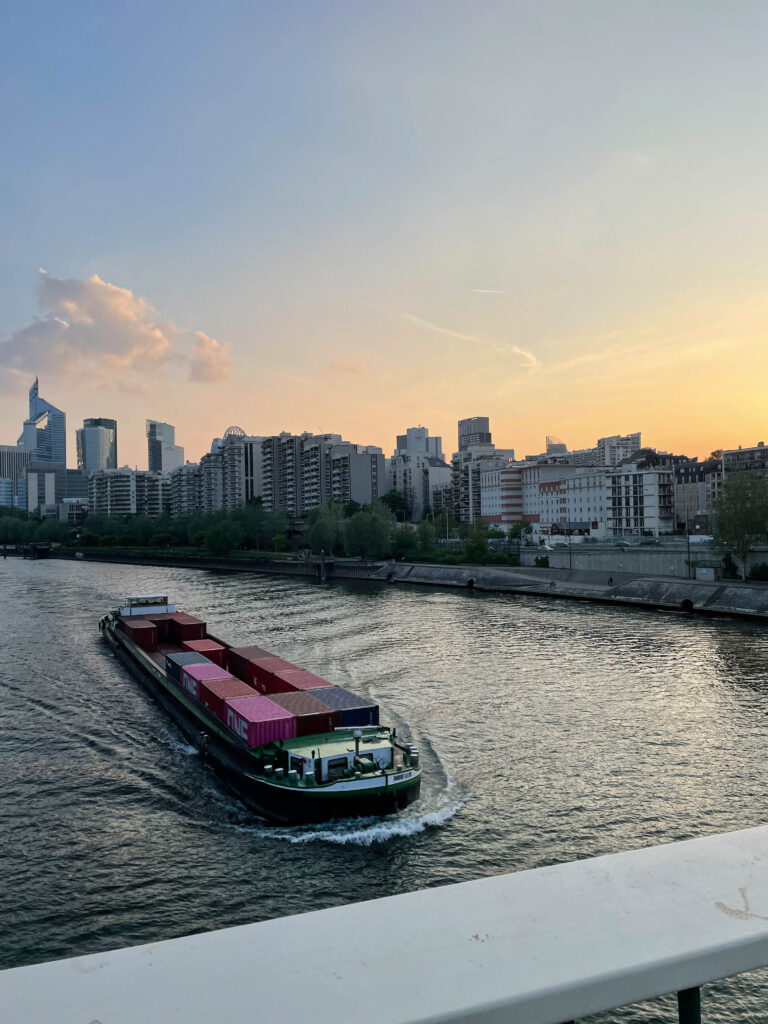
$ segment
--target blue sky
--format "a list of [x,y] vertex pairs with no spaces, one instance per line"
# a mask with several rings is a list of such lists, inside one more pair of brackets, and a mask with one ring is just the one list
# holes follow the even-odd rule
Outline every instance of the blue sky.
[[[125,421],[139,460],[143,416],[173,420],[193,457],[233,420],[250,431],[337,429],[353,440],[391,447],[396,433],[424,421],[451,446],[457,417],[489,413],[499,442],[538,451],[546,431],[583,446],[602,433],[642,429],[659,446],[700,450],[722,443],[754,443],[764,408],[758,392],[734,372],[714,423],[729,355],[762,371],[767,235],[765,199],[768,6],[756,3],[479,3],[423,3],[7,4],[0,15],[0,188],[0,341],[12,340],[46,310],[38,306],[38,267],[64,282],[98,277],[142,299],[179,332],[202,332],[227,347],[233,376],[203,386],[169,373],[148,381],[142,399],[58,362],[55,375],[36,365],[48,398],[76,417],[114,414]],[[0,395],[0,440],[14,440],[19,387]],[[689,381],[682,407],[672,380]],[[16,344],[12,366],[31,373]]]

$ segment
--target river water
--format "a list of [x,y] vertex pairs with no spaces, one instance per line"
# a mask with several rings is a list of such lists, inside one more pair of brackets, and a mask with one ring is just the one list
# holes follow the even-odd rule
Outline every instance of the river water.
[[[132,566],[10,559],[0,562],[0,817],[3,821],[0,966],[8,967],[139,943],[434,886],[764,823],[768,783],[768,634],[761,626],[536,598],[336,583]],[[421,800],[398,817],[289,829],[262,824],[229,794],[146,693],[107,651],[97,632],[98,617],[127,593],[169,593],[179,607],[207,620],[210,630],[231,642],[256,644],[380,702],[385,719],[419,743],[426,774]],[[765,976],[754,975],[707,989],[707,1020],[768,1021]],[[671,1004],[663,1001],[610,1016],[628,1020],[674,1020]]]

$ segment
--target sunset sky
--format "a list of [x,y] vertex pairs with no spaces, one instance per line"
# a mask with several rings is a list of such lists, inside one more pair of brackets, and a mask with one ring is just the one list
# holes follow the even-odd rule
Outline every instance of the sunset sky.
[[546,433],[583,448],[602,435],[640,430],[651,445],[693,455],[768,439],[768,60],[768,5],[761,3],[421,0],[103,4],[4,4],[0,16],[0,187],[0,443],[15,443],[26,411],[26,390],[37,373],[42,395],[68,413],[70,465],[74,465],[74,431],[86,415],[118,419],[121,462],[146,466],[145,417],[173,422],[188,458],[197,459],[230,423],[254,434],[329,430],[391,452],[396,434],[421,423],[455,450],[457,418],[488,414],[495,442],[523,454],[542,451]]

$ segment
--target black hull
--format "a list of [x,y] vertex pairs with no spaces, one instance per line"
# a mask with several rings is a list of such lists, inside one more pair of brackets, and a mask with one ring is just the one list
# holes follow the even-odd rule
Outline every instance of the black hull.
[[388,815],[398,812],[417,800],[420,792],[420,776],[407,786],[378,793],[364,793],[345,796],[325,793],[321,790],[298,790],[280,786],[272,786],[251,775],[252,767],[250,754],[220,739],[214,731],[206,731],[206,723],[191,712],[179,701],[105,628],[103,632],[104,638],[114,653],[172,718],[184,735],[232,792],[257,814],[273,823],[283,825],[315,824],[337,819]]

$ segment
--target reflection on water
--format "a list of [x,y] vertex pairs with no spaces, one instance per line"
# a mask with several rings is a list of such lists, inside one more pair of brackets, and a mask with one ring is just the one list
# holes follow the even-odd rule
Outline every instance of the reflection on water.
[[[6,925],[0,965],[8,966],[178,935],[493,874],[763,823],[768,776],[768,639],[760,626],[527,598],[252,577],[180,570],[8,559],[0,564],[0,715],[4,781],[1,795],[7,865],[0,907]],[[95,626],[102,611],[129,593],[168,592],[185,609],[207,619],[212,632],[236,643],[255,643],[381,702],[386,719],[417,741],[426,768],[421,800],[397,817],[278,829],[257,820],[233,799],[142,689],[102,646]],[[708,1020],[759,1020],[760,989],[754,977],[713,989],[708,998]],[[664,1019],[665,1004],[623,1011],[622,1019]]]

